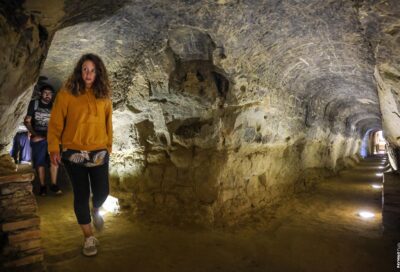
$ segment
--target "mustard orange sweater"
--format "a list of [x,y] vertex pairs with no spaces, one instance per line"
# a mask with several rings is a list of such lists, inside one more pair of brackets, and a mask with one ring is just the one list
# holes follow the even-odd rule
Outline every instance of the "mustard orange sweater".
[[91,89],[86,90],[84,94],[77,96],[72,95],[69,91],[62,89],[58,93],[52,108],[48,129],[48,148],[49,152],[59,152],[59,144],[62,144],[63,149],[70,149],[91,151],[106,148],[111,154],[112,146],[112,103],[109,98],[101,99],[96,99]]

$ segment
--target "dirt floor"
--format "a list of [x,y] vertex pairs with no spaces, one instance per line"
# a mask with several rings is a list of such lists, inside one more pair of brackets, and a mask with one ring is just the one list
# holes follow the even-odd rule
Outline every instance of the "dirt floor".
[[[373,189],[370,184],[382,182],[382,177],[376,176],[384,162],[375,158],[363,162],[355,169],[343,171],[339,176],[322,181],[313,192],[301,194],[274,209],[254,217],[253,221],[239,227],[214,230],[194,229],[178,229],[173,227],[140,223],[126,214],[114,215],[107,214],[105,230],[96,234],[100,241],[98,256],[90,258],[81,255],[82,236],[73,212],[72,203],[72,193],[70,187],[64,187],[65,194],[60,197],[50,195],[46,197],[38,197],[39,210],[45,255],[45,260],[48,271],[97,271],[192,271],[231,271],[382,271],[394,271],[396,264],[396,245],[400,240],[395,233],[383,233],[381,210],[381,189]],[[373,219],[362,219],[356,214],[363,209],[371,211],[376,215]]]

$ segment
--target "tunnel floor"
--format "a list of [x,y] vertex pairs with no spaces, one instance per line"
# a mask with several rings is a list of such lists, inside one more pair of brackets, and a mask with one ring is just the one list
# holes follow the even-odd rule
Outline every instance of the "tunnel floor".
[[[45,261],[48,271],[241,271],[393,271],[396,264],[396,235],[383,233],[381,210],[381,189],[373,189],[370,184],[382,182],[382,177],[376,176],[384,162],[381,156],[364,160],[354,169],[343,171],[338,176],[321,181],[313,191],[299,194],[276,207],[254,216],[247,223],[240,226],[210,230],[191,228],[180,229],[169,226],[139,223],[126,214],[106,215],[106,225],[104,231],[96,234],[100,241],[99,252],[96,257],[88,258],[81,254],[82,237],[73,212],[72,203],[72,193],[69,188],[64,188],[65,194],[60,197],[50,196],[38,198]],[[362,219],[356,214],[363,209],[374,212],[376,216],[372,219]]]

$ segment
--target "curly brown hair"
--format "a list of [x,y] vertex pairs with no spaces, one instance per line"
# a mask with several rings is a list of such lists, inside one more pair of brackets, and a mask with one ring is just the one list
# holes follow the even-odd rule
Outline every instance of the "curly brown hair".
[[85,85],[84,81],[82,77],[82,66],[84,62],[89,60],[93,62],[95,66],[96,72],[96,76],[92,87],[94,94],[96,98],[109,98],[111,94],[110,85],[106,68],[103,62],[100,57],[94,54],[90,53],[82,56],[77,63],[72,74],[70,76],[65,84],[66,89],[70,91],[73,95],[77,96],[83,94],[85,91]]

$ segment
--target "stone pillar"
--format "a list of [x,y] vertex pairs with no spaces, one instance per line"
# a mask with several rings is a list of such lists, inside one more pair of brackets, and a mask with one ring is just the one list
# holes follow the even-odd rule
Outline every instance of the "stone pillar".
[[41,248],[40,219],[37,215],[37,205],[35,197],[32,192],[32,181],[35,175],[31,172],[25,173],[16,172],[11,174],[0,175],[0,233],[2,238],[0,259],[1,266],[0,270],[8,271],[14,269],[22,269],[25,271],[44,271],[43,262],[43,252]]

